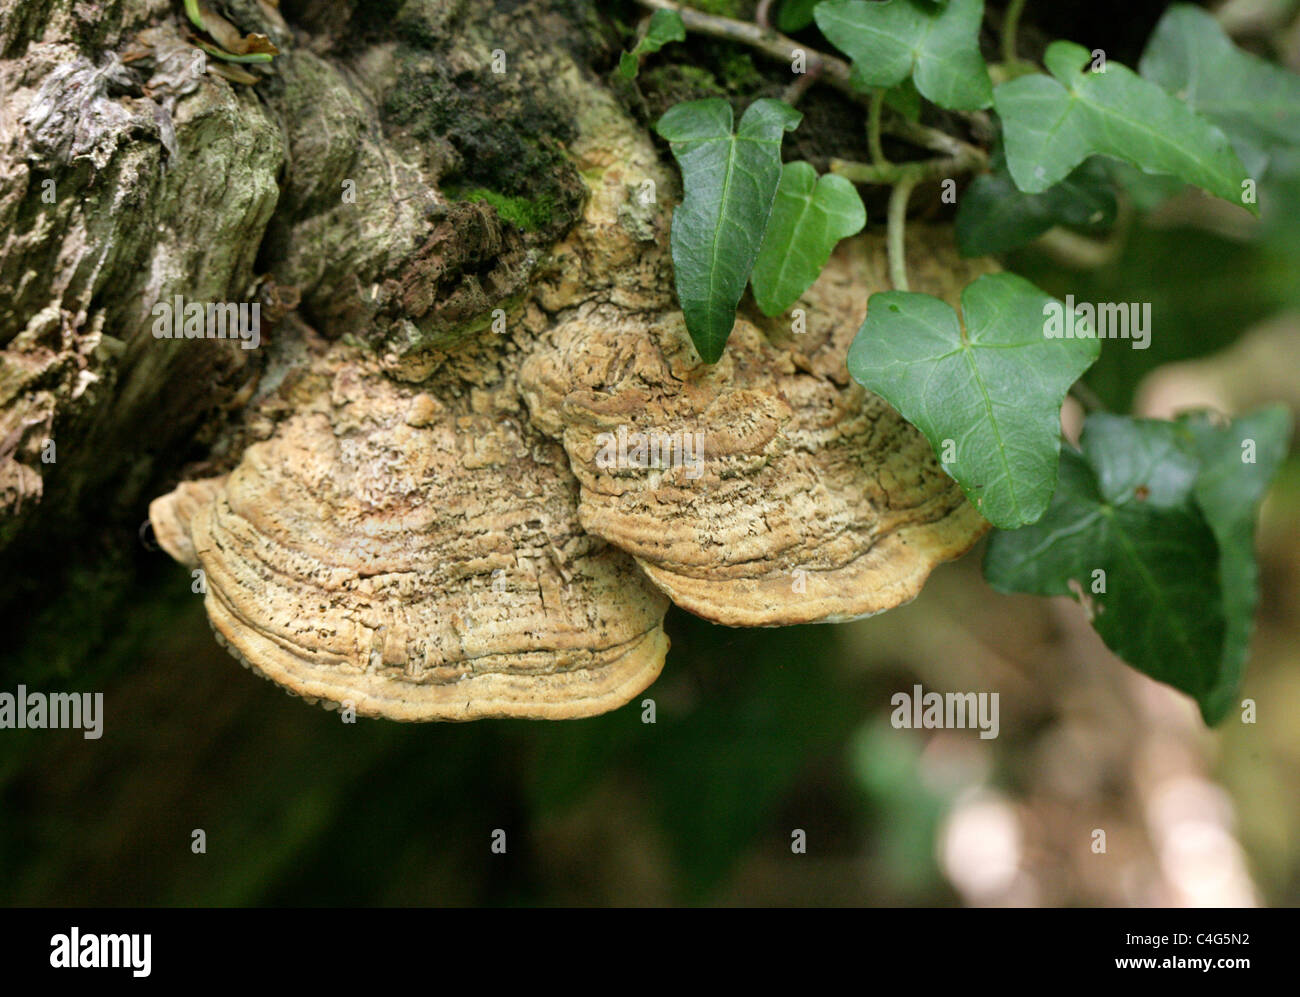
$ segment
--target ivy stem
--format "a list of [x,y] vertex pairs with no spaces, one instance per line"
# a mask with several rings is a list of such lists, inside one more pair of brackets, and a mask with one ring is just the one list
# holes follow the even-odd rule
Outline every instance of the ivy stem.
[[829,166],[830,171],[856,183],[886,185],[894,185],[909,179],[913,184],[932,179],[942,179],[977,171],[987,166],[987,157],[976,149],[971,151],[978,154],[967,153],[957,156],[902,163],[868,164],[836,158],[831,158]]
[[901,138],[920,147],[952,157],[969,155],[986,161],[987,156],[981,149],[938,129],[912,122],[899,116],[882,121],[882,132]]
[[1017,51],[1017,39],[1019,22],[1027,0],[1010,0],[1002,25],[1002,49],[1004,62],[1012,66],[1019,62]]
[[187,15],[192,23],[201,30],[207,31],[197,4],[197,0],[184,0],[184,5]]
[[887,230],[887,247],[890,278],[894,291],[909,291],[909,286],[906,272],[905,241],[906,211],[911,192],[918,181],[917,177],[905,177],[893,185],[888,205]]
[[881,118],[885,92],[884,88],[877,88],[872,94],[869,110],[868,125],[868,145],[873,164],[878,167],[884,167],[890,165],[885,157],[881,143]]
[[640,6],[653,10],[663,9],[677,12],[688,31],[746,45],[774,59],[791,65],[797,52],[802,52],[806,61],[811,63],[819,60],[822,64],[822,79],[835,88],[856,99],[864,99],[850,84],[850,65],[843,60],[817,51],[770,28],[721,16],[708,14],[669,0],[635,0]]

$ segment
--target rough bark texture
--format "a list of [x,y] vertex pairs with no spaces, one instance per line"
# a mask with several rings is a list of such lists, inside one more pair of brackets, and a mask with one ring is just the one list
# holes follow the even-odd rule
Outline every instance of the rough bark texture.
[[[55,593],[114,564],[130,575],[136,534],[149,498],[182,476],[229,470],[249,442],[266,438],[289,410],[293,384],[330,339],[351,336],[395,363],[413,350],[461,339],[488,321],[498,304],[515,308],[549,245],[573,224],[581,207],[583,184],[563,150],[583,88],[600,89],[587,67],[604,30],[589,5],[534,2],[510,12],[472,3],[285,4],[283,15],[258,2],[226,5],[243,28],[265,31],[283,51],[253,85],[234,81],[216,58],[197,68],[181,4],[152,0],[100,3],[7,1],[0,8],[0,547],[9,563],[34,566],[0,578],[0,607],[25,618]],[[262,346],[248,351],[237,341],[155,339],[153,306],[181,295],[186,302],[260,302]],[[490,71],[495,49],[507,51],[508,73]]]

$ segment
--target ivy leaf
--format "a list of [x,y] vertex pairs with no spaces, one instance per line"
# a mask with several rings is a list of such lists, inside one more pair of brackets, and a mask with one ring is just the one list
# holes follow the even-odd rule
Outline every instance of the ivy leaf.
[[1216,537],[1220,553],[1218,571],[1226,620],[1226,638],[1216,680],[1201,702],[1206,723],[1215,725],[1232,707],[1239,690],[1249,650],[1258,600],[1258,572],[1255,556],[1255,525],[1258,506],[1288,450],[1291,420],[1288,410],[1275,406],[1237,419],[1224,428],[1202,413],[1181,417],[1180,426],[1190,435],[1191,445],[1202,465],[1195,486],[1195,498]]
[[[999,85],[994,92],[995,109],[1002,120],[1007,164],[1018,188],[1029,193],[1040,193],[1063,179],[1090,155],[1112,155],[1147,171],[1175,175],[1233,203],[1242,204],[1242,184],[1248,177],[1224,133],[1161,88],[1114,61],[1105,62],[1105,72],[1091,72],[1091,53],[1075,43],[1059,41],[1048,47],[1044,60],[1053,77],[1033,73]],[[1257,206],[1245,203],[1247,209],[1258,215]]]
[[734,324],[735,312],[760,248],[782,172],[780,153],[783,132],[795,128],[802,116],[787,104],[773,99],[757,99],[745,112],[734,135],[732,109],[724,99],[714,98],[677,104],[660,117],[656,131],[668,141],[682,171],[685,194],[672,219],[671,242],[676,288],[688,331],[703,361],[718,362]]
[[792,33],[802,30],[812,23],[814,9],[821,0],[782,0],[776,21],[779,30],[786,33]]
[[919,121],[921,108],[921,97],[910,77],[896,86],[887,90],[884,95],[884,103],[910,121],[915,122]]
[[990,172],[977,177],[962,195],[955,222],[956,237],[963,256],[975,256],[1005,252],[1030,242],[1056,225],[1068,225],[1087,230],[1104,230],[1114,223],[1117,211],[1115,190],[1104,162],[1096,158],[1088,159],[1059,183],[1038,194],[1026,193],[1017,188],[999,151],[993,158]]
[[1152,211],[1161,204],[1184,191],[1188,185],[1179,178],[1161,174],[1147,173],[1128,163],[1112,159],[1106,163],[1112,179],[1128,196],[1137,210],[1144,213]]
[[1101,343],[1094,337],[1052,340],[1045,333],[1045,317],[1064,306],[1027,281],[1009,273],[982,276],[964,289],[961,298],[964,327],[955,310],[942,300],[924,294],[892,291],[872,295],[864,322],[848,353],[848,368],[854,379],[885,399],[926,436],[947,471],[983,516],[995,525],[1012,529],[1036,521],[1048,506],[1055,487],[1060,441],[1060,408],[1067,390],[1098,357]]
[[1163,15],[1148,43],[1138,66],[1142,76],[1162,86],[1224,130],[1251,175],[1260,178],[1266,167],[1272,145],[1300,145],[1300,77],[1234,46],[1213,15],[1197,7],[1177,3]]
[[977,42],[983,14],[983,0],[952,0],[944,6],[920,0],[887,0],[878,3],[865,0],[826,0],[815,7],[815,19],[825,37],[852,60],[852,81],[861,88],[892,87],[911,76],[920,93],[941,107],[972,110],[991,106],[993,95],[991,81]]
[[676,11],[664,9],[656,9],[652,15],[645,35],[637,43],[632,50],[621,54],[618,72],[625,79],[632,79],[637,76],[642,59],[647,55],[655,53],[671,42],[685,40],[686,33],[683,21]]
[[1060,482],[1050,508],[1038,523],[1014,532],[999,532],[991,538],[984,565],[985,578],[999,591],[1075,596],[1091,607],[1093,626],[1108,646],[1128,664],[1195,697],[1204,712],[1218,682],[1226,629],[1215,535],[1194,498],[1201,462],[1186,441],[1185,430],[1173,423],[1094,414],[1085,423],[1081,454],[1069,449],[1062,454]]
[[794,162],[784,165],[771,215],[751,277],[755,300],[763,314],[773,316],[782,313],[815,281],[838,241],[858,233],[866,223],[865,209],[853,184],[843,177],[831,174],[818,177],[814,168],[806,162]]

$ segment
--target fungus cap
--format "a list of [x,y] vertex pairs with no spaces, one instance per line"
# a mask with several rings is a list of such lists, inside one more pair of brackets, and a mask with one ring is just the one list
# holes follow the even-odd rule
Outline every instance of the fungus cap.
[[280,425],[271,439],[249,447],[229,477],[184,484],[151,505],[153,526],[168,553],[204,568],[208,616],[220,641],[248,667],[304,698],[398,720],[462,720],[483,717],[580,717],[620,706],[656,678],[668,647],[661,623],[668,602],[642,575],[629,557],[579,528],[576,517],[576,489],[559,446],[538,436],[514,413],[508,393],[474,389],[443,396],[390,380],[342,347],[330,354],[325,387]]
[[[596,301],[576,309],[524,363],[519,382],[537,425],[562,439],[582,488],[579,515],[584,528],[629,552],[676,604],[716,622],[740,627],[844,620],[877,613],[915,598],[933,566],[967,551],[988,527],[939,465],[926,439],[883,400],[848,380],[844,361],[870,292],[888,288],[884,237],[863,236],[843,243],[812,288],[798,302],[807,331],[791,335],[787,319],[752,321],[741,314],[719,364],[701,364],[676,310],[630,313]],[[963,260],[944,233],[921,226],[912,241],[914,288],[953,300],[988,264]]]

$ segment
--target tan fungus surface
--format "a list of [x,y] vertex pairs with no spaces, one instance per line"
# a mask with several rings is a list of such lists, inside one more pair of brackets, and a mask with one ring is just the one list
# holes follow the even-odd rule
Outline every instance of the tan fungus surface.
[[[582,488],[579,512],[583,527],[634,555],[651,579],[682,607],[722,624],[750,626],[845,620],[891,608],[915,597],[932,567],[969,549],[987,527],[935,460],[925,439],[880,399],[849,380],[843,362],[871,292],[888,288],[883,237],[865,236],[842,244],[819,280],[796,306],[806,311],[807,332],[790,334],[790,319],[763,320],[768,336],[742,316],[719,363],[711,368],[699,362],[676,309],[631,313],[601,302],[588,302],[568,314],[524,363],[519,380],[534,419],[543,430],[562,439]],[[955,300],[960,289],[988,265],[962,260],[941,230],[918,226],[910,241],[913,288]],[[635,466],[651,457],[652,434],[659,434],[659,467]],[[609,467],[621,433],[629,442]],[[647,440],[644,456],[634,451],[638,433]]]
[[628,700],[657,677],[668,646],[660,624],[668,603],[625,555],[582,531],[576,520],[576,489],[559,446],[529,430],[508,390],[462,385],[450,374],[419,388],[390,381],[347,347],[336,347],[317,366],[323,388],[262,443],[252,445],[229,478],[183,485],[150,508],[156,533],[174,557],[191,551],[206,573],[208,615],[221,641],[248,666],[304,698],[354,706],[358,714],[402,720],[461,720],[482,717],[577,717],[603,712]]

